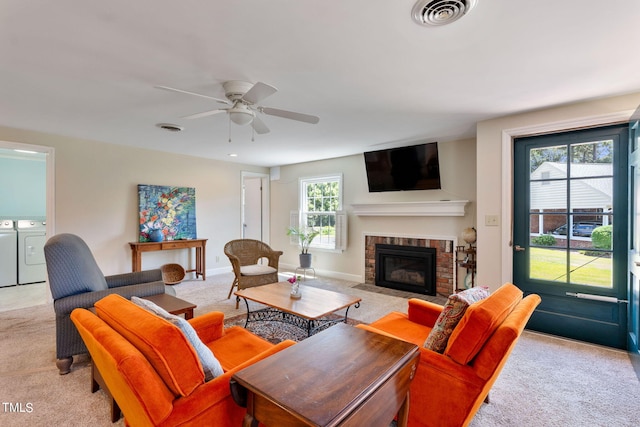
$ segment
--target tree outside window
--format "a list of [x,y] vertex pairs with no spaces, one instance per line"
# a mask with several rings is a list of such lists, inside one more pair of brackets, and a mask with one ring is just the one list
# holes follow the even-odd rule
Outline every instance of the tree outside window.
[[342,177],[338,175],[331,176],[319,177],[300,180],[300,189],[301,193],[300,202],[300,226],[303,228],[309,228],[321,232],[310,245],[311,247],[332,249],[336,248],[336,214],[342,209]]

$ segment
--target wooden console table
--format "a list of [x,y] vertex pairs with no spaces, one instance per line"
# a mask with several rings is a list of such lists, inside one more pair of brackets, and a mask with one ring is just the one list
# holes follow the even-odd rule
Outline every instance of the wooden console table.
[[188,240],[179,240],[156,242],[129,242],[132,252],[132,272],[141,271],[142,258],[141,256],[142,252],[183,249],[195,248],[196,265],[195,269],[186,270],[186,272],[195,272],[197,277],[201,276],[203,280],[206,280],[206,243],[208,239],[192,239]]

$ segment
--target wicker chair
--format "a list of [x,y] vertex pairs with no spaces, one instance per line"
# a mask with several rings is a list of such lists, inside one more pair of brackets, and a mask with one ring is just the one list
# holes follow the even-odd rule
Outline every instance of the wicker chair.
[[[228,295],[228,299],[232,296],[233,289],[237,286],[238,290],[266,284],[278,282],[278,267],[279,257],[284,253],[281,251],[274,251],[265,243],[257,240],[249,239],[239,239],[228,242],[224,247],[224,251],[231,263],[235,277]],[[259,261],[265,257],[268,261],[268,265],[258,264]],[[236,298],[236,308],[238,308],[239,298]]]

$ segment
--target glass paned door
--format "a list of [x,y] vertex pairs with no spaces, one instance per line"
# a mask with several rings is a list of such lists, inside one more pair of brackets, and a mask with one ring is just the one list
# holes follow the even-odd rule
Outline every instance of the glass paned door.
[[530,199],[530,244],[531,250],[530,277],[555,282],[602,286],[611,290],[612,284],[612,262],[613,180],[613,139],[549,147],[533,148],[529,151],[530,175],[529,189]]
[[626,171],[620,167],[626,165],[626,150],[621,150],[621,145],[626,146],[626,126],[611,127],[516,139],[514,147],[514,243],[525,251],[514,252],[514,282],[528,291],[540,294],[544,300],[531,322],[532,328],[560,335],[618,347],[622,346],[623,315],[617,301],[624,292],[625,277],[624,264],[616,262],[626,260]]

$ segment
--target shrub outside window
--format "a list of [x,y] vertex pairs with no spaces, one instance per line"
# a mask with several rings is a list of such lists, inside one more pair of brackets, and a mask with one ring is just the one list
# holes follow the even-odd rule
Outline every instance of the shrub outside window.
[[321,233],[310,244],[310,248],[337,249],[344,250],[345,222],[346,217],[342,211],[342,174],[300,179],[300,207],[299,212],[292,212],[292,227],[313,229]]

